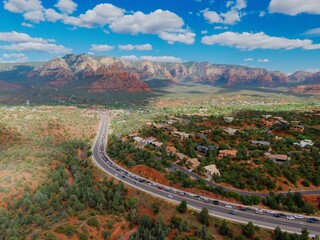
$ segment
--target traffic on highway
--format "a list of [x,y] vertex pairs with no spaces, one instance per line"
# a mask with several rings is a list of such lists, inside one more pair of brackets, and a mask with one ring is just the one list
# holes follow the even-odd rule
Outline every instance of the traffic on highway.
[[183,200],[187,201],[189,207],[200,211],[205,206],[208,210],[210,215],[221,218],[244,223],[251,221],[255,224],[262,227],[273,229],[278,226],[283,230],[290,232],[300,233],[303,228],[307,228],[311,235],[320,235],[320,224],[318,218],[307,216],[290,214],[266,209],[256,208],[241,205],[227,202],[203,196],[197,195],[184,191],[170,187],[154,182],[132,173],[121,167],[112,161],[105,152],[106,144],[107,146],[109,124],[107,116],[104,113],[100,127],[93,149],[93,159],[96,165],[97,165],[108,174],[133,187],[158,197],[163,198],[169,201],[179,203]]

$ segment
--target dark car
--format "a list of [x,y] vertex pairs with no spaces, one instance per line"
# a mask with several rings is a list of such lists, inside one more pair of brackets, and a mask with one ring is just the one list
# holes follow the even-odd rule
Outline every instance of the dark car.
[[213,203],[215,205],[219,205],[219,201],[218,200],[214,200]]
[[236,211],[232,210],[231,211],[230,209],[229,214],[233,215],[236,215]]
[[316,223],[315,219],[311,218],[310,218],[306,220],[306,222],[311,223]]
[[273,214],[274,217],[278,217],[278,218],[282,216],[280,215],[282,214],[277,213]]

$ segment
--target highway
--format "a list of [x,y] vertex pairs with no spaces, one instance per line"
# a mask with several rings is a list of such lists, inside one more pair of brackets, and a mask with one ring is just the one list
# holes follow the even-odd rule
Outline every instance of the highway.
[[[159,184],[143,178],[128,171],[115,164],[108,156],[105,151],[108,139],[109,120],[107,114],[102,114],[102,119],[99,130],[92,148],[93,155],[92,156],[93,162],[102,170],[109,175],[132,187],[174,203],[179,203],[183,200],[187,200],[188,207],[199,211],[205,206],[208,210],[210,215],[227,220],[243,223],[251,221],[256,225],[265,228],[273,229],[278,226],[283,230],[293,233],[300,233],[303,228],[307,228],[311,236],[320,235],[320,221],[313,223],[305,222],[310,216],[301,216],[304,218],[291,220],[287,219],[288,216],[294,216],[294,214],[283,213],[283,216],[279,217],[274,217],[272,213],[268,213],[266,209],[259,209],[257,212],[253,207],[249,207],[246,211],[241,211],[238,204],[236,205],[232,203],[221,201],[215,203],[219,205],[216,205],[212,202],[215,200],[205,197],[199,196]],[[236,215],[232,215],[228,212],[231,210],[236,210]],[[277,213],[281,213],[278,210]]]

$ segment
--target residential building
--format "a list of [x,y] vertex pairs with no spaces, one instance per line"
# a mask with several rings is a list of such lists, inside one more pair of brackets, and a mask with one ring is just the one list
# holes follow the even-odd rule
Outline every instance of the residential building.
[[270,114],[266,115],[262,115],[263,118],[268,119],[272,117],[272,115],[268,115]]
[[273,154],[268,152],[264,154],[266,155],[264,156],[266,156],[270,159],[276,162],[281,163],[288,161],[289,161],[292,159],[285,154]]
[[255,146],[263,147],[267,146],[265,147],[268,147],[270,146],[270,142],[266,141],[263,141],[251,140],[250,143]]
[[304,139],[306,140],[301,140],[300,143],[294,143],[294,146],[299,146],[303,148],[305,148],[307,146],[312,146],[315,144],[310,140]]
[[228,150],[220,150],[218,154],[219,159],[220,158],[225,157],[225,156],[236,157],[237,151],[238,150],[233,149],[235,150],[231,150],[227,149]]
[[216,148],[215,146],[211,145],[207,146],[201,145],[197,145],[197,148],[196,148],[198,152],[206,155],[209,154],[210,151]]
[[222,130],[230,135],[234,135],[238,130],[239,129],[229,128],[229,127]]
[[210,164],[212,165],[205,166],[204,168],[208,174],[212,175],[214,174],[220,176],[220,174],[219,170],[218,170],[216,165],[214,164]]
[[187,161],[187,163],[191,164],[192,168],[192,169],[196,169],[200,164],[200,163],[197,158],[189,158]]
[[291,131],[300,132],[304,132],[305,128],[303,125],[293,125],[295,126],[291,126],[290,129]]
[[235,119],[232,117],[225,117],[223,118],[225,122],[230,123]]
[[185,140],[189,138],[190,134],[188,133],[176,131],[175,131],[171,133],[173,134],[172,135],[177,138],[180,138],[181,140]]

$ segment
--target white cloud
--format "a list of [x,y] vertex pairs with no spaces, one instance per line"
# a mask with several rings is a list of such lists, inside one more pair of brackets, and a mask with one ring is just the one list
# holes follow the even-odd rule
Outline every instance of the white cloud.
[[128,61],[138,61],[139,59],[137,56],[133,55],[130,55],[126,56],[122,56],[121,58]]
[[120,50],[128,50],[126,51],[133,50],[139,50],[141,51],[152,50],[153,48],[151,44],[136,45],[128,44],[126,45],[120,45],[118,46]]
[[154,62],[165,62],[174,63],[178,63],[182,62],[181,58],[179,58],[171,56],[144,56],[138,57],[134,55],[131,55],[127,56],[122,56],[121,58],[126,60],[133,61],[139,61],[146,60]]
[[297,15],[301,13],[316,14],[320,14],[320,1],[318,0],[271,0],[268,9],[271,13],[280,13],[289,15],[293,16]]
[[266,14],[266,12],[264,11],[260,11],[259,16],[260,17],[264,17]]
[[27,42],[42,43],[52,42],[55,40],[49,39],[48,40],[41,38],[33,38],[29,36],[29,35],[25,33],[21,33],[13,31],[11,32],[0,32],[0,41],[15,43]]
[[34,11],[29,11],[23,14],[24,19],[32,22],[39,23],[40,21],[44,21],[45,19],[44,14],[42,10],[36,10]]
[[320,28],[313,28],[315,29],[311,29],[305,32],[304,35],[305,35],[320,36]]
[[245,58],[244,61],[249,62],[253,61],[255,59],[251,58]]
[[202,10],[203,16],[210,24],[219,23],[229,25],[233,25],[241,21],[241,17],[245,15],[246,14],[239,11],[247,7],[247,5],[246,0],[238,0],[236,1],[229,1],[226,3],[226,7],[230,9],[227,12],[223,13],[219,13],[215,11],[211,11],[208,9]]
[[22,26],[30,28],[34,28],[34,25],[31,24],[26,22],[24,22],[20,25]]
[[140,60],[147,60],[155,62],[164,62],[177,63],[182,62],[181,58],[179,58],[171,56],[142,56],[141,55]]
[[320,72],[320,68],[307,68],[309,69],[305,69],[304,71],[313,73]]
[[214,29],[217,30],[225,30],[229,28],[226,26],[214,26]]
[[179,42],[187,44],[193,44],[195,41],[195,37],[196,35],[194,33],[187,31],[181,33],[177,32],[169,33],[171,32],[164,32],[160,33],[159,37],[164,40],[168,42],[170,44],[174,44],[175,42]]
[[59,0],[57,4],[54,6],[56,7],[63,12],[69,14],[73,13],[76,9],[78,5],[74,2],[71,0]]
[[1,63],[17,63],[24,62],[28,61],[28,57],[24,54],[19,53],[15,53],[9,54],[6,53],[2,55],[2,58],[6,60],[0,60]]
[[78,17],[72,17],[74,16],[64,18],[64,23],[67,24],[76,26],[81,27],[92,28],[96,26],[104,26],[107,24],[109,24],[117,19],[118,19],[124,15],[124,10],[113,5],[111,4],[105,3],[103,4],[99,4],[95,6],[92,10],[88,10],[85,14],[80,14],[80,16]]
[[48,9],[46,9],[45,13],[46,19],[50,22],[55,22],[59,20],[63,19],[63,14],[61,14],[55,11],[54,9],[50,8]]
[[269,62],[269,59],[263,58],[265,59],[258,59],[258,62],[266,63]]
[[43,8],[43,7],[40,0],[5,0],[4,3],[4,8],[9,11],[12,12],[19,13],[23,13],[31,11],[42,10]]
[[297,39],[289,39],[282,37],[273,37],[269,36],[262,32],[256,33],[251,33],[245,32],[241,33],[229,32],[225,32],[220,34],[208,36],[204,36],[202,39],[202,43],[208,45],[212,45],[217,44],[225,46],[235,47],[239,49],[245,50],[264,49],[284,49],[288,50],[290,49],[301,48],[307,50],[320,49],[320,44],[314,44],[311,40],[307,39],[303,40]]
[[202,29],[201,34],[207,34],[209,32],[207,30],[203,30]]
[[112,46],[105,44],[104,45],[92,44],[90,50],[90,52],[104,52],[113,50],[116,47]]
[[131,15],[126,15],[114,21],[110,25],[110,29],[114,32],[121,33],[140,34],[138,33],[149,34],[154,34],[158,35],[161,39],[165,40],[171,44],[175,42],[181,42],[186,44],[190,44],[194,43],[195,34],[189,31],[190,30],[183,29],[184,23],[183,19],[178,16],[174,13],[169,11],[164,11],[159,9],[155,11],[148,14],[138,11]]
[[23,43],[18,43],[10,45],[0,45],[1,50],[2,49],[14,51],[23,52],[39,52],[57,54],[64,54],[71,53],[72,51],[72,49],[65,48],[64,46],[60,45],[47,43],[31,42],[21,42]]

